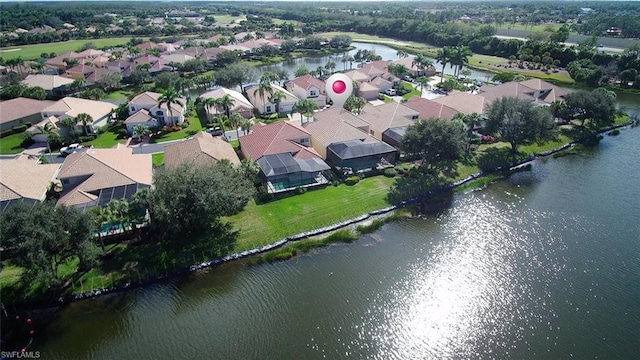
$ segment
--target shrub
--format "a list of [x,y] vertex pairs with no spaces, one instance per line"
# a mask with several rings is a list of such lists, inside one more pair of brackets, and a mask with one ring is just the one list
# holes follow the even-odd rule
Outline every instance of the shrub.
[[346,178],[344,182],[347,185],[351,186],[356,184],[360,181],[360,177],[358,176],[351,176],[347,178]]
[[14,133],[18,133],[26,131],[28,127],[26,124],[25,124],[12,128],[12,129]]
[[360,234],[368,234],[373,232],[381,228],[385,223],[385,221],[377,219],[372,221],[369,225],[358,225],[356,229]]
[[118,132],[116,132],[119,138],[126,138],[128,136],[128,132],[126,128],[121,128],[116,131]]
[[189,123],[185,121],[186,122],[184,122],[179,125],[181,129],[184,129],[188,127],[189,125]]
[[295,194],[299,195],[302,194],[306,193],[307,192],[307,188],[303,187],[299,187],[295,189]]
[[332,184],[335,188],[336,187],[340,185],[340,181],[336,180],[332,182]]
[[620,134],[620,130],[619,129],[615,129],[608,133],[609,136],[616,136]]
[[25,135],[21,143],[21,147],[26,148],[27,148],[33,144],[34,142],[30,135]]
[[292,247],[282,247],[284,248],[277,249],[260,256],[257,259],[257,263],[274,262],[279,261],[283,261],[291,258],[297,254],[297,250]]
[[393,168],[388,168],[384,170],[384,175],[387,177],[395,177],[397,173],[395,169]]

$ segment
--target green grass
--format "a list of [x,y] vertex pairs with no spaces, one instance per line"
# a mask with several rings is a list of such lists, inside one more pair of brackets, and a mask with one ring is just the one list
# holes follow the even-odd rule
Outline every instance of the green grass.
[[236,20],[243,19],[241,20],[246,20],[246,16],[243,15],[239,16],[235,16],[219,14],[215,14],[213,15],[217,23],[229,24]]
[[2,269],[0,272],[0,288],[5,288],[6,286],[10,286],[18,282],[23,271],[23,269],[19,267],[10,265],[3,265]]
[[20,153],[26,149],[21,145],[24,139],[26,132],[21,133],[13,134],[0,139],[0,154],[15,154]]
[[85,43],[94,43],[98,48],[113,47],[124,45],[132,38],[130,37],[120,37],[116,38],[92,39],[75,40],[71,40],[63,42],[59,42],[42,44],[24,45],[0,48],[0,56],[4,58],[5,60],[20,57],[24,60],[34,60],[40,58],[40,54],[53,52],[59,55],[67,52],[79,50]]
[[158,137],[153,136],[150,140],[150,143],[157,143],[176,140],[183,139],[190,137],[203,130],[204,129],[198,116],[189,116],[188,119],[189,123],[188,127],[178,131],[167,133]]
[[402,82],[402,86],[406,89],[411,91],[401,97],[405,100],[408,100],[413,97],[418,96],[420,98],[421,94],[420,90],[416,89],[411,83],[406,82]]
[[561,24],[539,24],[535,25],[518,23],[512,24],[514,23],[502,23],[499,27],[497,23],[493,23],[492,25],[500,29],[522,30],[531,31],[544,32],[548,29],[555,31],[561,27]]
[[152,163],[154,167],[158,167],[163,165],[164,163],[164,161],[165,153],[163,152],[159,153],[156,153],[152,154]]
[[115,132],[118,129],[112,128],[107,131],[99,135],[96,139],[89,142],[82,143],[86,146],[92,146],[96,148],[111,148],[115,147],[119,143],[125,144],[126,140],[118,137],[120,136]]
[[364,179],[354,186],[341,185],[336,187],[331,186],[259,205],[251,201],[242,212],[227,219],[241,232],[235,249],[239,251],[260,247],[288,236],[333,224],[347,219],[356,217],[371,211],[389,206],[386,200],[386,194],[394,180],[383,176],[379,176]]

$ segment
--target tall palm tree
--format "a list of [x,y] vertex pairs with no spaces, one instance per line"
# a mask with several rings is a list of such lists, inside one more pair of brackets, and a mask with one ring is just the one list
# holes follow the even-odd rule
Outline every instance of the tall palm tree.
[[231,116],[231,109],[234,105],[235,103],[235,99],[228,94],[226,94],[221,97],[216,99],[216,105],[220,110],[224,110],[227,117],[228,118],[232,117]]
[[470,49],[466,46],[457,46],[453,48],[453,50],[450,59],[451,64],[456,66],[455,75],[457,80],[459,76],[459,72],[464,65],[468,64],[469,57],[473,54]]
[[432,80],[428,77],[422,76],[415,79],[419,86],[420,86],[421,94],[425,87],[426,87],[429,85],[429,81]]
[[205,109],[206,109],[208,122],[211,123],[212,121],[212,116],[211,111],[212,107],[217,109],[217,99],[215,98],[207,98],[205,99],[203,104]]
[[301,124],[305,123],[303,122],[303,116],[307,116],[307,118],[312,115],[314,110],[317,109],[317,104],[314,100],[310,99],[299,99],[294,105],[291,112],[296,112],[300,113],[301,117]]
[[254,96],[259,96],[264,102],[265,98],[265,94],[270,94],[273,92],[272,81],[277,81],[278,78],[276,74],[271,72],[267,71],[262,74],[262,75],[259,81],[258,86],[254,91]]
[[240,123],[240,127],[243,131],[245,135],[249,132],[252,125],[251,121],[243,117],[242,121]]
[[213,118],[212,122],[218,123],[220,127],[220,128],[223,132],[227,131],[225,129],[225,125],[228,121],[228,118],[224,115],[218,115]]
[[275,112],[278,113],[280,112],[280,104],[281,100],[286,98],[286,94],[282,91],[280,90],[276,90],[271,94],[270,101],[274,103],[275,105]]
[[76,88],[78,92],[86,85],[86,80],[83,78],[77,78],[76,80],[75,78],[72,84],[72,87]]
[[55,129],[51,123],[47,122],[44,126],[36,126],[37,131],[38,129],[38,134],[43,134],[47,136],[47,149],[50,155],[51,161],[53,164],[53,157],[50,146],[50,137],[56,135],[57,133]]
[[450,62],[452,51],[450,47],[444,46],[442,49],[437,52],[435,59],[442,64],[441,83],[444,81],[444,74],[446,65]]
[[336,67],[337,65],[334,61],[330,60],[329,60],[325,66],[325,67],[329,72],[329,74],[333,73],[333,71]]
[[322,77],[324,70],[325,69],[321,66],[318,66],[315,71],[318,78]]
[[238,113],[233,112],[231,115],[228,119],[230,125],[235,129],[238,140],[239,138],[239,131],[238,129],[245,118],[241,115]]
[[88,134],[88,130],[89,126],[93,124],[93,120],[95,120],[88,114],[84,113],[80,113],[76,118],[77,122],[82,124],[83,130],[84,135],[87,136]]
[[396,54],[398,57],[399,58],[404,58],[408,57],[408,53],[402,50],[398,50]]
[[424,75],[424,71],[428,68],[433,66],[433,62],[428,58],[422,54],[418,54],[413,60],[412,63],[412,67],[414,66],[418,69],[419,73],[419,75]]
[[160,98],[158,99],[159,107],[166,103],[170,117],[170,122],[171,126],[175,125],[173,116],[173,112],[172,105],[185,106],[180,98],[180,94],[172,87],[162,92]]

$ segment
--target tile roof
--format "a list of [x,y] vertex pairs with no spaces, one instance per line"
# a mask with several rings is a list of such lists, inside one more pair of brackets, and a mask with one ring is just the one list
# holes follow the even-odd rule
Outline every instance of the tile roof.
[[28,87],[40,87],[46,90],[52,90],[59,87],[72,84],[74,80],[62,76],[54,75],[33,74],[27,76],[21,83]]
[[221,98],[225,95],[230,95],[234,100],[234,105],[231,109],[230,108],[231,112],[238,111],[241,109],[253,109],[254,107],[248,99],[238,91],[222,87],[221,87],[200,95],[200,98],[206,99],[209,98]]
[[116,105],[106,102],[69,97],[65,97],[46,108],[41,112],[50,114],[61,113],[70,117],[77,117],[80,113],[85,113],[91,116],[95,121],[108,115],[117,107]]
[[308,74],[301,76],[296,78],[292,80],[287,83],[287,87],[289,88],[289,84],[294,84],[298,86],[307,90],[313,86],[324,91],[325,87],[325,82],[319,79]]
[[381,133],[388,129],[388,128],[412,125],[418,120],[419,116],[418,112],[400,103],[394,102],[376,106],[369,104],[365,105],[357,116],[366,122],[371,125],[371,127]]
[[265,155],[275,154],[287,152],[292,153],[300,151],[300,145],[295,142],[311,136],[307,130],[291,122],[285,121],[281,121],[270,124],[258,123],[252,127],[252,133],[239,138],[241,147],[249,156],[252,160],[256,160]]
[[152,184],[152,162],[150,154],[133,154],[131,148],[118,144],[117,148],[107,149],[90,149],[72,154],[66,158],[58,175],[60,179],[79,177],[84,179],[80,184],[73,188],[64,190],[62,195],[57,204],[74,205],[81,205],[89,202],[94,194],[89,193],[113,187],[132,184],[141,184],[149,186]]
[[146,105],[152,103],[157,103],[159,98],[163,95],[159,93],[148,91],[146,91],[136,96],[131,100],[130,100],[129,104],[140,105]]
[[446,96],[434,99],[434,101],[454,109],[465,114],[477,113],[480,114],[484,113],[487,109],[488,103],[485,98],[479,95],[463,92],[453,92]]
[[128,117],[124,122],[126,124],[140,124],[148,122],[156,122],[156,119],[153,118],[146,109],[141,109],[143,110],[138,111],[134,114]]
[[21,198],[37,200],[43,200],[50,185],[60,170],[60,164],[39,164],[37,160],[30,159],[29,156],[21,155],[12,159],[0,159],[0,201],[16,200]]
[[239,165],[240,161],[232,145],[219,136],[215,137],[208,133],[204,132],[200,132],[191,138],[169,145],[165,147],[165,167],[170,169],[177,167],[181,164],[186,163],[192,163],[201,166],[211,165],[218,161],[225,159],[235,165]]
[[445,105],[425,98],[418,97],[414,97],[404,103],[404,105],[418,112],[420,119],[433,118],[437,118],[449,120],[453,118],[458,111],[452,108]]
[[40,111],[54,103],[51,101],[47,101],[31,99],[29,98],[20,97],[0,102],[0,123],[5,123],[28,116],[40,113]]
[[[249,100],[256,108],[260,109],[264,109],[264,106],[270,101],[270,96],[266,93],[264,99],[259,96],[256,92],[258,85],[254,85],[246,88],[245,90],[247,94]],[[284,92],[285,96],[281,101],[281,103],[294,103],[299,99],[294,95],[290,93],[290,92],[276,84],[272,83],[271,86],[274,92],[279,91]]]
[[355,116],[347,110],[334,108],[330,108],[326,110],[314,113],[314,121],[309,123],[305,124],[305,129],[310,133],[314,140],[318,141],[322,146],[326,147],[332,143],[352,140],[356,139],[368,141],[378,141],[369,135],[368,130],[369,124]]
[[568,92],[547,82],[537,79],[531,79],[526,81],[514,82],[509,82],[494,86],[488,85],[482,86],[479,90],[479,95],[483,96],[489,104],[494,101],[503,97],[515,97],[530,100],[540,104],[548,104],[565,96]]
[[370,76],[363,72],[359,70],[351,70],[345,73],[345,75],[349,77],[351,80],[359,82],[365,81],[369,81],[370,77]]

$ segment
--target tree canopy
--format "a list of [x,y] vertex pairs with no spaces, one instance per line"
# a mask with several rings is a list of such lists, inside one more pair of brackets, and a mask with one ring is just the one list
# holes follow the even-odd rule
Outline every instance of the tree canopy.
[[427,166],[443,160],[456,160],[463,154],[467,140],[466,132],[464,124],[460,121],[453,121],[434,118],[429,118],[418,121],[414,124],[409,126],[401,142],[401,150],[408,154],[419,155]]
[[616,96],[614,92],[601,88],[591,91],[587,91],[583,90],[570,93],[565,96],[566,112],[569,117],[580,120],[583,127],[586,120],[589,120],[589,126],[595,129],[611,125],[614,122],[616,110],[615,106]]
[[528,100],[511,97],[504,97],[493,102],[490,107],[488,113],[488,117],[485,128],[490,133],[498,132],[504,141],[510,142],[512,153],[517,153],[517,146],[527,141],[532,141],[549,136],[554,125],[552,115],[548,109],[538,106]]

